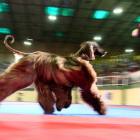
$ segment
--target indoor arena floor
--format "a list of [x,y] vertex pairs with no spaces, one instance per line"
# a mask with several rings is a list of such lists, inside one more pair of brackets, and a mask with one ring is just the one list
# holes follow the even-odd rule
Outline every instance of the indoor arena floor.
[[42,110],[38,103],[22,102],[2,102],[0,108],[0,139],[3,140],[140,140],[140,107],[136,106],[108,106],[108,111],[107,115],[99,115],[86,105],[73,104],[67,109],[63,109],[61,112],[55,111],[53,115],[44,115]]

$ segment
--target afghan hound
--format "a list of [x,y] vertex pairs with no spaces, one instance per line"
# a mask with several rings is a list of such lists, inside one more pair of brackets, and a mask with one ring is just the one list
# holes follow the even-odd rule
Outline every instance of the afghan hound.
[[84,42],[78,52],[72,56],[61,56],[54,54],[39,51],[31,53],[26,53],[18,51],[10,47],[7,43],[7,38],[12,38],[11,44],[15,40],[10,34],[5,37],[4,43],[6,47],[16,54],[22,56],[17,62],[8,67],[2,75],[0,75],[0,101],[4,100],[8,96],[12,94],[17,91],[27,87],[34,83],[36,89],[38,93],[38,101],[40,105],[43,109],[45,113],[53,113],[54,111],[53,105],[56,101],[56,107],[59,112],[63,108],[67,108],[70,106],[72,97],[71,96],[71,91],[74,86],[81,88],[81,93],[82,99],[96,111],[101,115],[106,114],[106,108],[96,85],[97,77],[96,73],[91,64],[87,61],[93,61],[96,55],[104,56],[106,53],[96,42],[90,41]]

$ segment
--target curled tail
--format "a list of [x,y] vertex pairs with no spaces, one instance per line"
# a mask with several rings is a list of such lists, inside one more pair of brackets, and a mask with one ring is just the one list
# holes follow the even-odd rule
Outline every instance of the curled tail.
[[20,55],[24,56],[28,54],[27,53],[21,52],[16,50],[12,48],[7,44],[7,40],[10,38],[12,38],[11,44],[12,43],[14,42],[14,37],[10,35],[7,35],[4,40],[4,43],[6,47],[14,53]]

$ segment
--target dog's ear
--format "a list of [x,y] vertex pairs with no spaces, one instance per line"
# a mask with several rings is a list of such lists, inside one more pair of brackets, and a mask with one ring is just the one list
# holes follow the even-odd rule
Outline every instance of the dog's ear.
[[95,59],[94,52],[93,46],[94,48],[94,46],[87,41],[88,42],[84,42],[80,45],[81,47],[81,54],[82,58],[88,61],[91,61]]

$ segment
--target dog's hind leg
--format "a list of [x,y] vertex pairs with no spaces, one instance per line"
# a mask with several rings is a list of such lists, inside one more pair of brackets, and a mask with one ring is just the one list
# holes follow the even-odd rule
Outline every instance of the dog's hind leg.
[[24,72],[20,70],[16,69],[12,69],[14,70],[10,70],[1,75],[0,76],[0,101],[4,100],[7,97],[13,93],[19,90],[27,87],[31,85],[34,81],[36,77],[35,73],[34,72],[30,73],[28,72]]
[[55,111],[54,110],[53,106],[55,102],[55,98],[54,95],[53,95],[51,90],[50,87],[43,82],[37,80],[36,82],[35,80],[35,87],[38,93],[38,101],[40,105],[43,109],[45,114],[51,114]]
[[56,107],[58,111],[61,111],[63,107],[64,108],[68,108],[70,105],[72,100],[71,93],[72,87],[68,87],[61,85],[51,84],[50,86],[56,97]]
[[89,89],[84,89],[84,87],[82,91],[81,89],[81,95],[83,100],[92,107],[93,107],[95,111],[96,111],[101,115],[105,115],[107,111],[104,101],[101,99],[101,95],[100,95],[97,87],[95,83],[94,84],[93,83],[89,91]]

